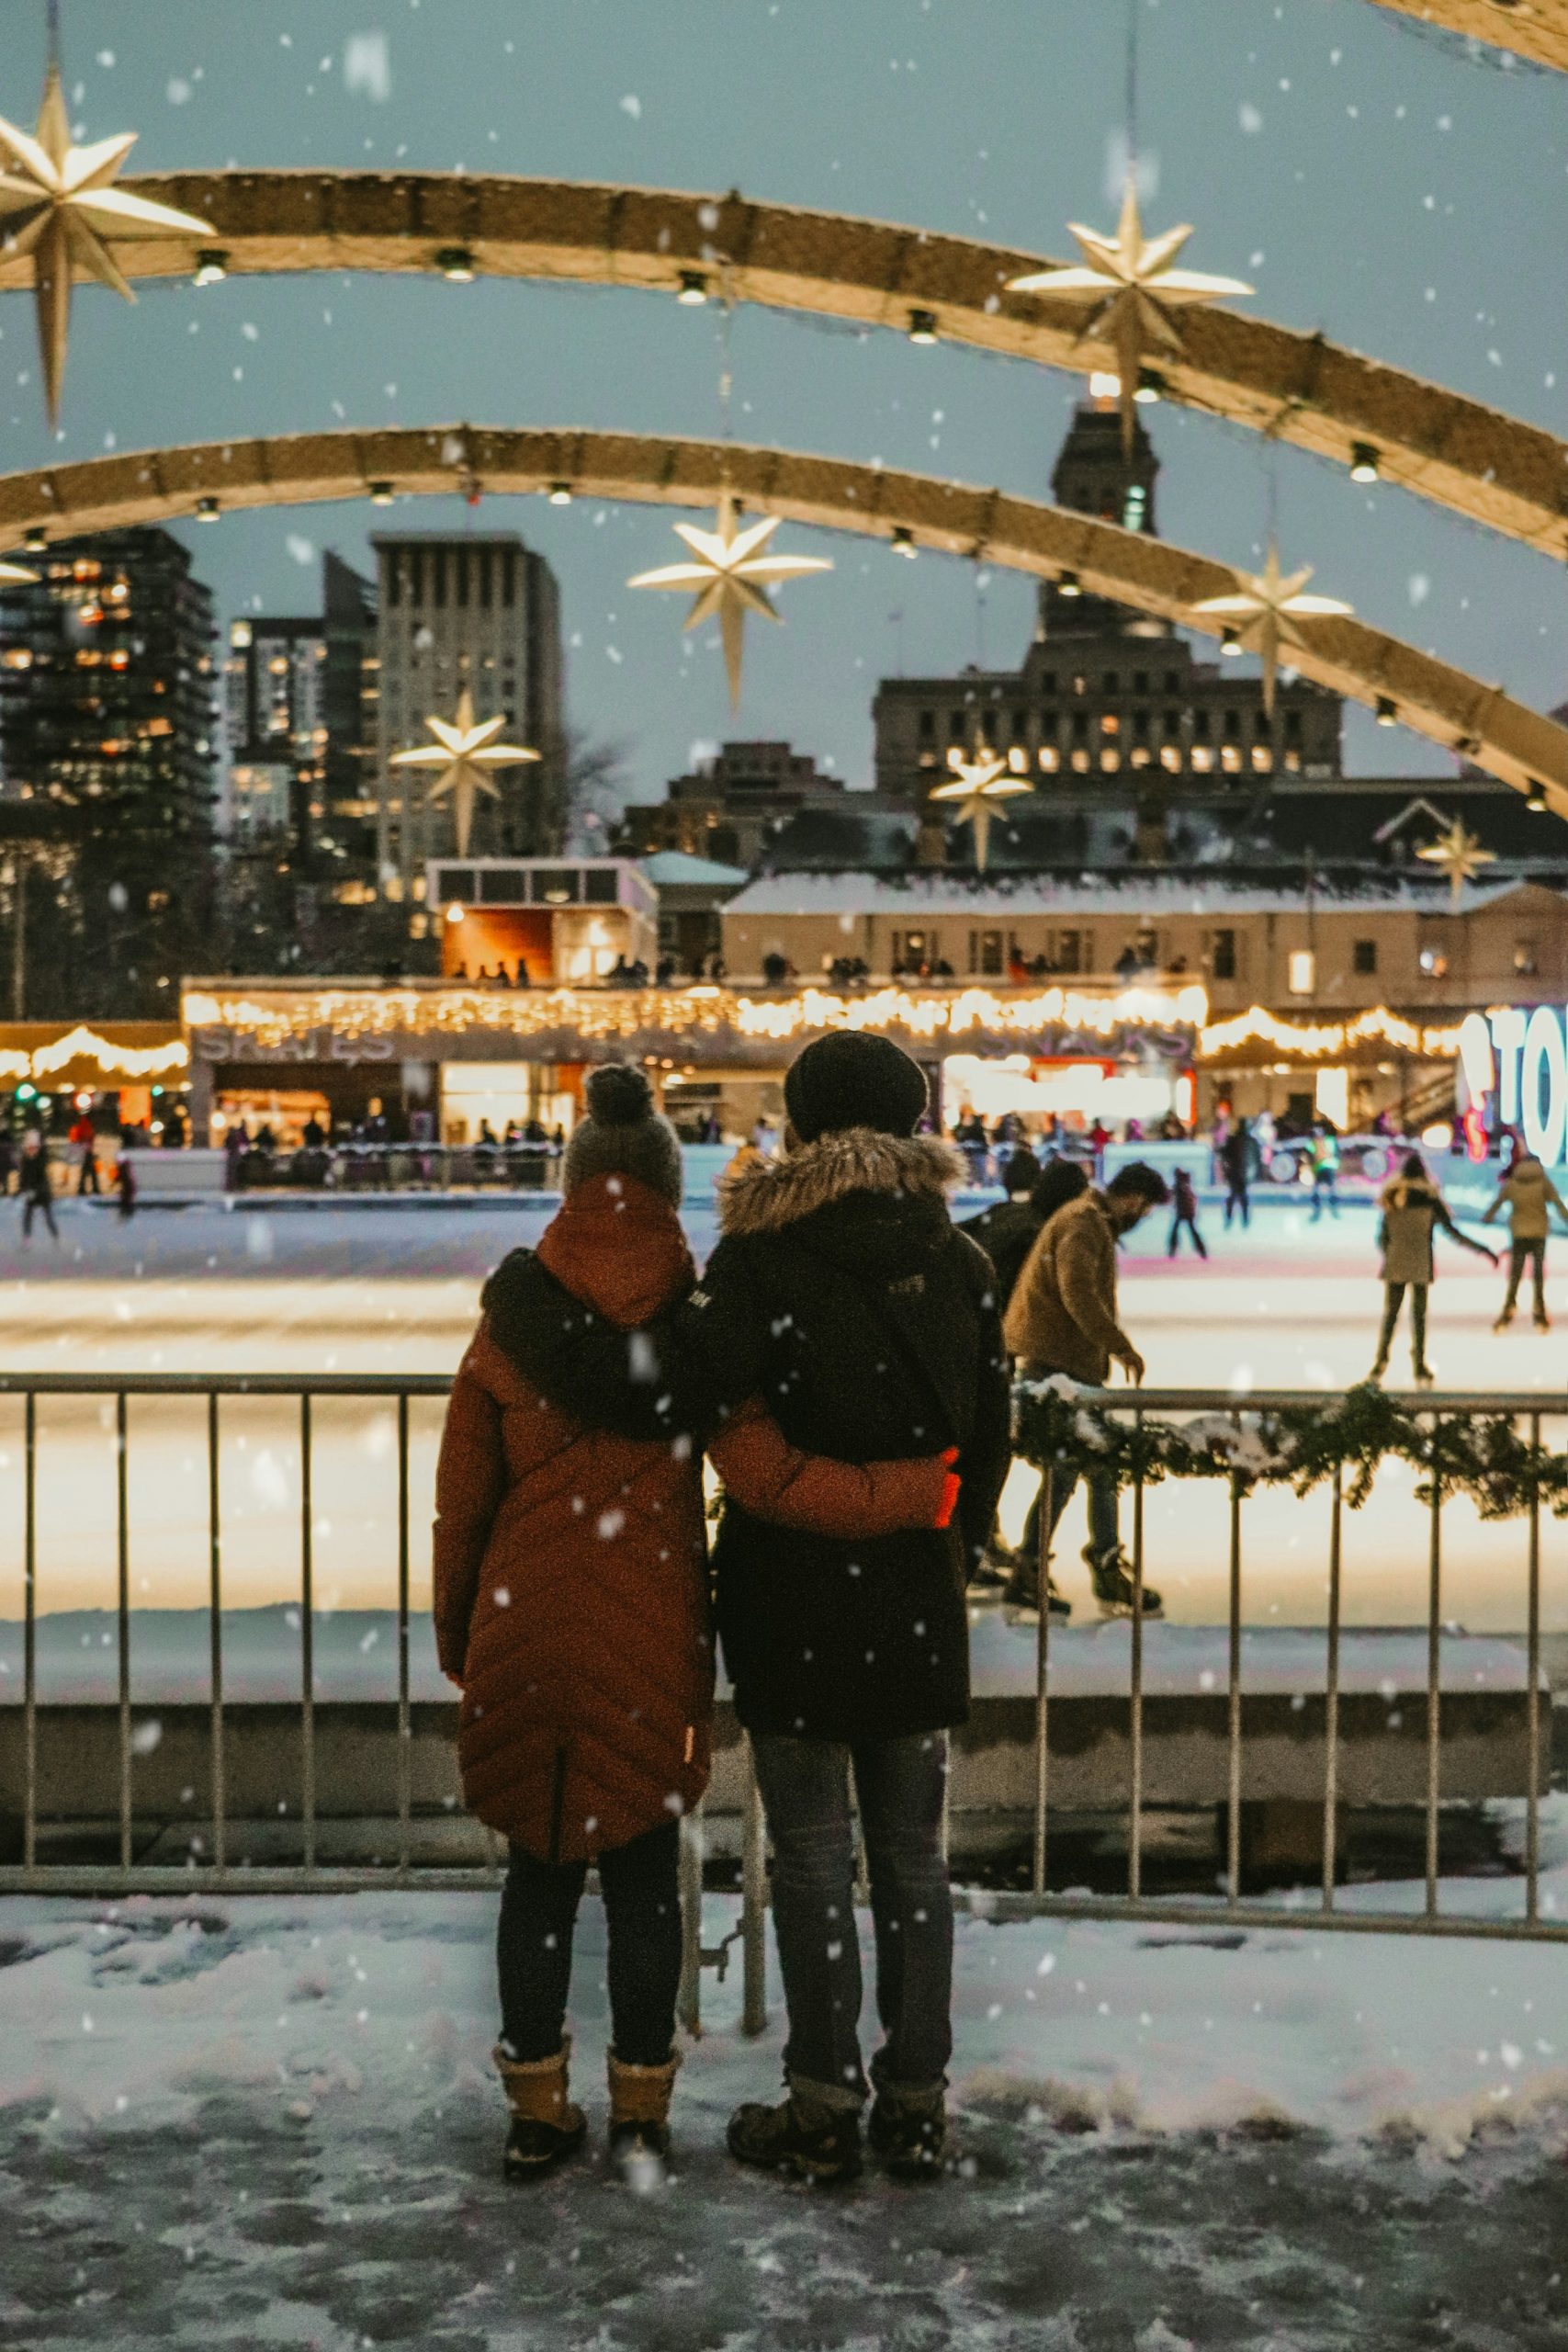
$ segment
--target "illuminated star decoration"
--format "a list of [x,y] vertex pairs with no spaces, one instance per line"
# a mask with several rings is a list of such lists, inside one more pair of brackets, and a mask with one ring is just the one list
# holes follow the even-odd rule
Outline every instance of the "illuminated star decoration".
[[953,781],[933,788],[929,797],[932,802],[953,803],[958,820],[972,827],[976,873],[987,872],[990,826],[1002,813],[998,804],[1010,797],[1032,793],[1032,785],[1010,774],[1006,763],[983,743],[977,746],[973,758],[950,757]]
[[193,216],[111,187],[138,136],[125,133],[81,149],[73,145],[57,62],[50,62],[36,132],[30,135],[0,118],[0,231],[7,254],[32,255],[42,372],[50,422],[57,424],[68,341],[73,275],[78,269],[134,302],[135,297],[115,261],[109,245],[122,239],[153,236],[211,237],[211,226]]
[[796,577],[834,568],[829,560],[765,551],[780,518],[771,516],[739,529],[734,495],[727,491],[720,495],[715,531],[679,522],[673,527],[692,551],[694,560],[660,567],[636,576],[627,582],[630,587],[693,591],[694,600],[683,628],[689,631],[716,615],[719,619],[732,707],[739,707],[745,620],[750,613],[775,621],[782,619],[767,590]]
[[453,793],[457,856],[467,856],[477,793],[483,792],[493,799],[502,797],[488,771],[539,761],[541,753],[530,748],[501,743],[496,741],[505,722],[503,714],[476,725],[471,690],[465,683],[460,692],[455,721],[427,715],[424,724],[436,740],[434,745],[406,750],[393,755],[389,763],[395,767],[429,767],[443,770],[425,796],[430,805]]
[[1475,879],[1483,867],[1496,861],[1495,854],[1482,847],[1478,837],[1468,832],[1462,819],[1456,819],[1451,828],[1433,842],[1417,850],[1417,857],[1448,872],[1453,906],[1460,906],[1464,882]]
[[1085,257],[1085,265],[1050,268],[1010,280],[1010,290],[1070,300],[1100,299],[1078,338],[1079,344],[1095,338],[1111,343],[1116,354],[1124,450],[1131,455],[1144,349],[1152,343],[1172,351],[1181,347],[1181,334],[1171,313],[1175,308],[1254,292],[1244,281],[1175,267],[1176,258],[1194,232],[1190,224],[1177,227],[1149,240],[1145,237],[1138,206],[1135,175],[1129,174],[1116,237],[1108,237],[1078,223],[1068,226]]
[[1272,718],[1280,650],[1285,646],[1303,648],[1305,643],[1298,624],[1317,618],[1350,616],[1353,608],[1342,601],[1302,593],[1314,573],[1310,566],[1286,577],[1280,573],[1277,545],[1270,539],[1262,576],[1244,575],[1245,588],[1202,601],[1192,607],[1195,614],[1213,616],[1233,625],[1237,643],[1260,656],[1263,671],[1263,695],[1265,713]]

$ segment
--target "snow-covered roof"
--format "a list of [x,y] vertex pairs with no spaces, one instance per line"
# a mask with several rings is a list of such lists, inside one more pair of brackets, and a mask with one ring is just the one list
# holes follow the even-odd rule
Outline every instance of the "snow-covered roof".
[[[981,878],[939,871],[888,877],[867,872],[789,872],[759,877],[729,902],[726,913],[739,916],[832,916],[843,914],[1015,918],[1034,912],[1066,915],[1117,915],[1131,919],[1184,914],[1201,916],[1294,911],[1307,903],[1304,887],[1227,885],[1224,880],[1155,874],[1131,875],[1121,880],[1059,881],[1035,876],[996,875]],[[1452,901],[1446,883],[1437,880],[1427,886],[1402,876],[1381,888],[1313,891],[1312,902],[1321,909],[1448,911]],[[1460,910],[1473,912],[1520,888],[1517,880],[1464,888]]]
[[748,870],[680,852],[667,850],[651,854],[638,862],[642,871],[655,888],[742,886],[748,879]]

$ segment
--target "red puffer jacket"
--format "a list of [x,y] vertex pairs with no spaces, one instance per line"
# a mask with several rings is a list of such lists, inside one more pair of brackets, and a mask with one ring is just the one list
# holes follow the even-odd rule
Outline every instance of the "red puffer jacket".
[[[434,1607],[440,1664],[463,1689],[458,1750],[466,1801],[480,1820],[542,1860],[574,1860],[622,1846],[699,1800],[708,1780],[713,1678],[700,1457],[686,1441],[645,1442],[587,1427],[554,1408],[510,1358],[500,1308],[483,1320],[454,1382],[437,1470]],[[759,1405],[734,1417],[712,1449],[725,1483],[757,1516],[848,1536],[934,1524],[952,1507],[952,1480],[943,1456],[852,1465],[791,1449]],[[675,1211],[634,1178],[607,1176],[577,1189],[541,1238],[538,1257],[566,1290],[630,1333],[691,1289],[695,1275]]]

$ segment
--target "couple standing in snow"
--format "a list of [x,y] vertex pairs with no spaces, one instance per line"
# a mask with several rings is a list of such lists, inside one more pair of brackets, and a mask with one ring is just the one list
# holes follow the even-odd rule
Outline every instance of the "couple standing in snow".
[[[953,1919],[941,1834],[949,1731],[968,1713],[967,1578],[982,1558],[1010,1459],[1009,1372],[988,1258],[950,1223],[945,1193],[963,1170],[949,1145],[916,1132],[928,1106],[923,1072],[890,1041],[846,1031],[807,1046],[787,1073],[782,1156],[729,1171],[719,1186],[720,1238],[699,1287],[680,1224],[682,1156],[638,1070],[596,1070],[563,1164],[563,1205],[534,1252],[514,1251],[486,1285],[481,1327],[457,1375],[438,1469],[434,1600],[440,1662],[463,1690],[459,1754],[468,1805],[510,1842],[498,1939],[502,2025],[496,2058],[513,2116],[506,2165],[520,2178],[545,2171],[582,2142],[585,2120],[570,2097],[566,2018],[573,1927],[589,1862],[598,1867],[609,1929],[611,2154],[624,2166],[668,2152],[679,1967],[678,1821],[707,1784],[716,1625],[739,1720],[750,1735],[773,1849],[773,1905],[789,2019],[784,2102],[738,2110],[728,2141],[739,2160],[825,2180],[857,2172],[866,2098],[872,2150],[901,2177],[937,2174],[944,2160]],[[883,2040],[867,2074],[862,2064],[851,1773],[867,1849]],[[705,1449],[724,1485],[723,1517],[708,1563],[700,1478]]]

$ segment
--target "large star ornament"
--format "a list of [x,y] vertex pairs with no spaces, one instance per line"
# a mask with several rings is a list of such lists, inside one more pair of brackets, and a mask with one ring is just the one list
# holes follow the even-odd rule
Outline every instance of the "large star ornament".
[[689,631],[716,616],[719,619],[732,707],[739,707],[745,622],[750,613],[775,621],[782,619],[768,593],[769,588],[801,576],[832,569],[830,560],[766,551],[780,518],[771,516],[740,529],[734,495],[726,491],[719,498],[715,531],[680,522],[673,527],[692,551],[693,560],[658,568],[631,578],[629,587],[690,591],[694,598],[683,628]]
[[1194,231],[1190,223],[1148,239],[1144,235],[1134,175],[1128,176],[1117,232],[1111,238],[1076,222],[1068,227],[1085,257],[1083,265],[1054,267],[1009,280],[1010,290],[1097,303],[1077,341],[1105,340],[1116,350],[1124,448],[1131,454],[1144,350],[1151,344],[1179,351],[1182,334],[1171,312],[1178,308],[1254,292],[1244,281],[1176,267],[1177,258]]
[[1350,616],[1353,608],[1343,601],[1303,593],[1314,571],[1308,566],[1288,576],[1281,574],[1277,545],[1270,539],[1262,576],[1244,575],[1245,587],[1199,603],[1191,608],[1194,614],[1212,616],[1233,625],[1237,643],[1260,656],[1263,672],[1263,696],[1266,714],[1272,718],[1281,648],[1305,646],[1300,624],[1320,618]]
[[50,422],[56,424],[67,351],[73,275],[79,270],[134,302],[135,297],[112,256],[111,243],[130,238],[170,235],[207,238],[213,234],[210,225],[188,214],[111,187],[138,136],[125,133],[81,149],[73,144],[58,66],[50,62],[36,132],[30,135],[0,118],[0,232],[6,254],[32,254],[42,372]]
[[981,743],[970,759],[952,757],[953,781],[933,788],[929,797],[932,802],[954,804],[954,814],[972,828],[976,873],[984,874],[987,869],[990,826],[1002,813],[999,802],[1032,792],[1032,785],[1010,774],[1005,762]]
[[1465,882],[1474,879],[1486,865],[1495,862],[1495,854],[1481,846],[1479,837],[1470,833],[1461,819],[1456,819],[1451,828],[1433,842],[1417,850],[1417,857],[1448,872],[1453,906],[1459,908]]
[[450,793],[453,797],[457,856],[467,856],[477,795],[481,792],[495,799],[501,795],[489,772],[540,760],[541,754],[534,749],[496,741],[506,720],[500,715],[476,725],[471,690],[466,684],[460,691],[455,720],[448,721],[432,714],[423,723],[436,740],[434,745],[410,749],[392,755],[389,764],[395,767],[428,767],[443,771],[427,791],[427,805],[434,804]]

